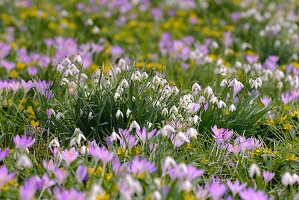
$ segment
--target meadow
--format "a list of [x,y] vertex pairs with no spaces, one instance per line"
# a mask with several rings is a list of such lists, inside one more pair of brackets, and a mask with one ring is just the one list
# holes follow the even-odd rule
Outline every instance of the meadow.
[[39,200],[43,199],[72,200],[144,199],[149,200],[237,199],[252,200],[281,199],[299,200],[299,29],[299,1],[294,0],[84,0],[0,0],[0,199]]

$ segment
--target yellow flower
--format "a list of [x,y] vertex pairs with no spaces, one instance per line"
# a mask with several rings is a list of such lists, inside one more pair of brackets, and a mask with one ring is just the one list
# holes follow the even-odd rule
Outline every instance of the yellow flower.
[[39,122],[37,121],[32,120],[30,123],[33,127],[38,127],[39,126]]
[[292,129],[292,125],[288,123],[286,124],[282,127],[286,130],[291,130]]
[[103,169],[102,168],[101,166],[100,166],[96,169],[95,174],[101,174]]
[[93,173],[94,169],[92,168],[88,168],[88,173],[91,174]]
[[287,115],[283,116],[281,116],[281,122],[285,121],[287,117]]
[[18,75],[18,74],[16,70],[12,70],[9,76],[12,78],[16,78]]
[[295,154],[294,154],[287,155],[286,161],[287,159],[287,161],[296,160],[298,158],[295,158]]
[[108,200],[110,197],[111,196],[104,191],[104,194],[98,195],[96,196],[96,200]]

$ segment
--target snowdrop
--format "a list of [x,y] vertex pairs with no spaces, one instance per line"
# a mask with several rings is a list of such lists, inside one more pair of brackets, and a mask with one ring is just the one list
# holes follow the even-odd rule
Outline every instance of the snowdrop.
[[29,157],[25,154],[21,154],[21,156],[19,156],[19,157],[16,164],[17,168],[32,168],[32,163]]
[[124,117],[123,113],[119,110],[117,110],[116,115],[117,120],[119,117],[123,118]]
[[233,112],[237,109],[236,108],[232,103],[229,108],[230,113],[231,112]]
[[165,125],[160,131],[160,133],[163,134],[161,135],[165,137],[168,136],[170,133],[174,133],[175,131],[175,129],[171,126],[169,125]]
[[250,177],[252,177],[253,178],[255,174],[258,176],[262,175],[261,174],[261,172],[258,166],[254,163],[250,166],[249,173]]

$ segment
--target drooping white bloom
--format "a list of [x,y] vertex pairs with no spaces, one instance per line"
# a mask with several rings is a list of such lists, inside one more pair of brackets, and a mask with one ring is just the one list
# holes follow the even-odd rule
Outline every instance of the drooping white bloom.
[[131,111],[130,109],[127,109],[126,113],[126,117],[129,118]]
[[172,126],[168,125],[166,125],[161,129],[160,134],[161,132],[162,136],[166,137],[167,136],[171,133],[174,133],[175,131],[175,130]]
[[176,115],[178,114],[178,110],[176,106],[174,105],[173,105],[170,110],[169,112]]
[[83,62],[83,61],[82,57],[78,54],[74,59],[74,62],[78,62],[80,64],[84,63]]
[[189,128],[186,133],[186,136],[189,138],[197,138],[198,133],[196,129],[194,128]]
[[217,102],[217,105],[220,110],[222,107],[226,107],[225,101],[224,103],[221,99],[220,101]]
[[55,137],[55,138],[51,140],[49,144],[49,148],[51,148],[54,147],[52,148],[59,147],[60,147],[60,145],[57,137]]
[[56,116],[56,118],[57,120],[64,119],[64,114],[60,112],[58,112]]
[[124,117],[122,112],[119,110],[117,110],[116,115],[117,120],[119,117],[123,118]]
[[223,79],[220,84],[221,87],[225,87],[228,83],[226,79]]
[[208,94],[208,96],[210,96],[214,93],[213,92],[210,86],[209,86],[205,88],[204,93],[204,94]]
[[237,109],[236,108],[232,103],[229,108],[230,113],[231,112],[233,112]]
[[292,175],[288,172],[286,172],[282,177],[282,183],[284,186],[293,185]]
[[126,79],[123,79],[120,84],[122,87],[127,88],[128,88],[129,85]]
[[250,177],[252,177],[253,178],[255,174],[258,176],[262,175],[261,174],[261,172],[258,166],[254,163],[250,166],[249,173]]
[[167,108],[165,108],[162,110],[162,114],[163,116],[167,116],[168,115],[168,111]]
[[260,77],[259,76],[256,80],[252,79],[249,80],[249,85],[250,83],[251,88],[255,88],[256,89],[262,86],[262,81]]
[[129,129],[130,131],[134,128],[141,130],[140,125],[135,121],[133,121],[130,126]]
[[201,86],[197,83],[194,83],[192,87],[192,89],[193,95],[197,95],[198,93],[202,91],[202,90]]
[[16,163],[17,168],[32,168],[32,163],[30,159],[26,154],[22,154],[18,159]]

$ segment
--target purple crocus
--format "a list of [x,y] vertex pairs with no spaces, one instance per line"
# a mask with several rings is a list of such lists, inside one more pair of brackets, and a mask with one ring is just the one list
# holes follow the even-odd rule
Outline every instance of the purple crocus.
[[266,108],[271,101],[271,96],[270,98],[266,97],[262,98],[261,99],[262,104],[263,103]]
[[16,137],[13,137],[13,140],[16,146],[20,151],[24,151],[27,148],[31,146],[35,143],[35,139],[31,140],[33,139],[30,137],[27,138],[25,135],[21,138],[18,134]]
[[187,177],[186,175],[187,180],[191,181],[192,180],[197,178],[203,175],[204,171],[203,169],[198,169],[192,166],[193,165],[188,165],[187,168]]
[[156,129],[152,130],[152,131],[147,133],[146,128],[147,127],[143,127],[142,130],[142,132],[140,132],[140,130],[136,128],[136,132],[140,139],[142,140],[143,144],[144,145],[146,141],[147,138],[148,140],[151,139],[156,132]]
[[112,160],[114,154],[112,153],[114,152],[110,152],[104,147],[100,148],[96,143],[95,140],[93,143],[89,142],[87,143],[89,143],[90,153],[93,157],[96,163],[101,159],[104,165],[105,165],[111,160]]
[[276,173],[272,173],[268,171],[263,171],[264,182],[267,183],[274,178],[275,174]]
[[65,161],[68,167],[73,161],[75,161],[76,160],[79,154],[75,149],[74,147],[68,150],[69,149],[66,149],[64,150],[63,154],[63,158]]
[[246,57],[247,62],[251,64],[255,63],[258,59],[260,57],[258,55],[254,56],[248,55]]
[[292,98],[293,98],[291,94],[290,96],[290,94],[288,91],[284,93],[283,91],[281,95],[281,100],[283,101],[284,105],[288,104],[291,100],[292,102]]
[[88,173],[87,168],[81,165],[77,168],[76,174],[76,178],[79,183],[80,183],[84,180]]
[[227,185],[230,189],[233,195],[234,196],[244,189],[246,187],[247,183],[244,183],[240,185],[239,179],[238,181],[237,179],[234,183],[234,184],[230,181],[232,180],[227,180]]
[[138,159],[140,158],[136,155],[134,159],[132,161],[131,168],[130,166],[130,171],[138,176],[144,173],[150,174],[157,170],[157,167],[156,169],[155,164],[148,161],[145,158],[141,160]]
[[265,192],[261,190],[255,191],[254,189],[250,188],[249,188],[245,190],[244,190],[239,193],[240,197],[244,200],[267,200],[268,198],[268,196],[264,193]]
[[4,160],[5,158],[9,153],[9,149],[7,149],[3,150],[2,152],[0,147],[0,161]]
[[8,174],[8,171],[5,165],[4,165],[0,167],[0,192],[1,192],[2,187],[9,181],[13,179],[15,175],[15,172],[10,174]]
[[58,167],[54,162],[52,159],[47,163],[44,159],[43,162],[43,164],[44,168],[50,172],[54,173],[57,167]]
[[78,200],[82,200],[86,199],[86,194],[85,192],[81,192],[76,190],[72,188],[69,191],[65,190],[64,190],[61,192],[55,193],[55,198],[58,200],[70,200],[74,199]]
[[211,184],[209,187],[209,191],[214,200],[216,200],[220,199],[221,196],[224,195],[227,190],[227,187],[223,184],[222,184],[218,181],[216,181],[212,183]]

